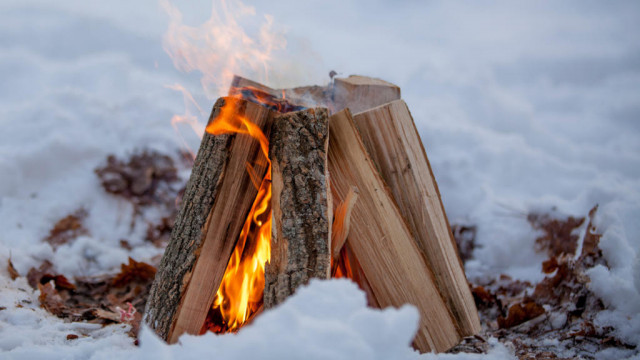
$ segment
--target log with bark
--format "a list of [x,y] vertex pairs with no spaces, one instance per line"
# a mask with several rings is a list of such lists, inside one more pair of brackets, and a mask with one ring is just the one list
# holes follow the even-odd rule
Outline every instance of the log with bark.
[[330,275],[330,249],[332,210],[331,197],[328,188],[327,150],[329,137],[329,128],[327,108],[316,108],[276,116],[272,126],[270,142],[270,156],[272,163],[272,207],[273,219],[271,245],[271,259],[266,265],[265,275],[264,306],[270,308],[282,302],[301,285],[305,284],[312,278],[328,279]]
[[[171,238],[160,264],[146,306],[145,321],[160,337],[173,344],[182,333],[199,334],[201,330],[246,217],[258,193],[245,166],[251,163],[255,177],[262,179],[267,169],[267,160],[261,151],[259,142],[248,135],[240,134],[211,135],[205,132],[195,161],[191,176],[187,184],[180,211],[177,215]],[[268,135],[274,113],[265,107],[242,100],[221,98],[214,105],[209,122],[216,120],[226,102],[232,102],[235,107],[231,113],[248,118]]]

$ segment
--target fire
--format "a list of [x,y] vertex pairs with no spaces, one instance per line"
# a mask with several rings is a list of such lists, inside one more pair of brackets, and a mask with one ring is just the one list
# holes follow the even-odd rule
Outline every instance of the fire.
[[[268,168],[265,176],[258,188],[258,194],[246,219],[235,248],[225,271],[221,284],[216,294],[205,328],[219,333],[223,332],[236,331],[247,322],[261,309],[264,289],[264,278],[265,264],[270,258],[271,224],[271,163],[268,157],[268,141],[261,129],[243,116],[238,116],[235,112],[237,98],[227,98],[227,102],[216,119],[207,126],[206,131],[214,135],[229,133],[246,134],[259,141],[262,152],[268,162]],[[248,170],[252,168],[247,164]]]
[[[172,60],[176,69],[186,73],[195,72],[201,74],[200,83],[202,87],[202,93],[194,93],[181,85],[168,85],[167,88],[181,92],[184,98],[185,110],[184,114],[172,116],[171,123],[181,140],[183,147],[195,157],[192,148],[198,143],[191,140],[191,132],[186,137],[182,132],[183,128],[190,127],[197,136],[201,138],[204,131],[204,122],[209,114],[202,110],[208,108],[211,101],[220,96],[225,96],[235,74],[242,74],[258,81],[269,82],[273,77],[276,53],[286,48],[287,42],[283,31],[274,26],[273,16],[264,15],[263,20],[257,19],[255,9],[237,0],[212,1],[210,18],[196,27],[184,23],[182,11],[168,0],[160,0],[160,4],[169,17],[169,26],[163,38],[163,48]],[[256,30],[247,32],[246,24],[260,24]],[[206,105],[201,107],[195,99],[204,100]],[[275,77],[279,78],[284,71],[276,71]]]
[[[207,104],[216,97],[226,95],[234,74],[243,74],[259,81],[268,82],[273,78],[275,53],[287,47],[284,33],[274,27],[272,16],[265,15],[262,22],[254,18],[256,9],[237,0],[212,1],[210,18],[199,26],[191,26],[184,23],[181,11],[168,0],[160,0],[160,4],[169,17],[169,27],[163,39],[163,47],[178,70],[188,73],[195,72],[201,74],[200,82],[203,92],[194,95],[182,85],[172,85],[167,87],[182,93],[185,105],[185,114],[172,117],[171,123],[181,138],[185,148],[190,149],[189,143],[179,130],[188,125],[200,138],[205,131],[215,135],[226,133],[246,134],[258,140],[263,154],[268,161],[268,141],[261,129],[244,117],[237,116],[234,112],[238,97],[270,107],[275,110],[291,111],[280,107],[276,99],[257,89],[239,89],[221,110],[219,116],[205,128],[202,122],[207,116],[195,99],[206,98]],[[247,164],[247,169],[252,181],[259,191],[246,220],[216,295],[205,327],[216,332],[235,331],[254,316],[261,308],[264,285],[264,267],[270,256],[271,220],[271,175],[270,161],[266,176],[262,179],[255,175],[251,164]],[[248,32],[242,23],[260,24],[256,31]]]

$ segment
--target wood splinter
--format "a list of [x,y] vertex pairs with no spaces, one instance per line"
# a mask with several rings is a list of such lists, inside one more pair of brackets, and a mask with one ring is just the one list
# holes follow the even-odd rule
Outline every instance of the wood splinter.
[[332,227],[332,235],[331,239],[332,249],[332,257],[334,261],[339,260],[340,252],[346,241],[349,233],[351,213],[358,198],[359,192],[357,187],[351,187],[344,201],[339,204],[335,210],[334,221]]

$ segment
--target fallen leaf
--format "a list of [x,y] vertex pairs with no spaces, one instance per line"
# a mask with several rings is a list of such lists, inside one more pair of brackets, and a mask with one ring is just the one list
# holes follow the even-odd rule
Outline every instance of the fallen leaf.
[[82,235],[86,235],[90,232],[84,227],[83,222],[87,215],[87,211],[83,209],[79,209],[73,213],[57,221],[53,228],[51,229],[49,234],[44,240],[53,246],[54,249]]
[[475,302],[477,306],[482,308],[487,307],[495,303],[496,300],[495,296],[488,291],[482,286],[472,287],[472,294],[474,298]]
[[500,328],[509,328],[523,323],[545,313],[545,311],[543,307],[532,301],[525,301],[524,303],[512,305],[509,309],[507,317],[505,318],[501,316],[497,319]]
[[125,239],[121,239],[120,242],[120,246],[125,249],[129,251],[131,251],[133,248],[130,243],[126,240]]
[[570,216],[564,219],[559,219],[553,218],[549,215],[545,214],[530,213],[527,218],[533,228],[543,231],[543,235],[536,239],[536,245],[538,250],[547,252],[550,257],[558,257],[563,254],[574,255],[577,248],[579,237],[573,232],[585,222],[585,217],[577,218]]
[[52,263],[47,260],[45,260],[38,269],[32,267],[27,274],[27,278],[28,282],[33,289],[37,288],[41,281],[42,277],[46,274],[50,272],[53,266]]
[[11,258],[9,258],[8,261],[7,269],[9,273],[11,279],[14,280],[20,276],[19,274],[12,263]]
[[542,269],[543,273],[548,274],[553,273],[558,267],[558,262],[555,256],[554,256],[549,259],[543,262],[542,265]]
[[73,340],[78,339],[79,336],[75,334],[68,334],[66,337],[67,340]]
[[67,278],[65,276],[61,275],[44,274],[40,280],[40,283],[48,283],[49,281],[53,281],[57,290],[75,290],[76,286],[69,282]]
[[175,198],[175,190],[169,185],[178,180],[177,171],[172,158],[153,151],[144,151],[140,153],[133,153],[128,160],[121,160],[112,155],[108,156],[106,165],[99,167],[95,171],[101,181],[103,188],[109,193],[123,197],[136,205],[147,206],[153,204],[171,203]]
[[146,282],[154,278],[156,273],[156,268],[150,265],[143,262],[138,262],[131,258],[129,258],[129,264],[122,264],[120,273],[115,276],[111,284],[115,287],[123,287],[134,281]]
[[55,286],[51,282],[44,284],[38,284],[38,288],[40,291],[39,299],[41,306],[54,315],[62,317],[65,313],[66,308],[64,304],[64,301],[55,288]]

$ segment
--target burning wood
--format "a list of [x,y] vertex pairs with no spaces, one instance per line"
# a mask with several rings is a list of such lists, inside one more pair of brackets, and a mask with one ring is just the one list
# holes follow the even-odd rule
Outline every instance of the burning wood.
[[[269,149],[250,136],[205,133],[195,161],[191,177],[186,188],[181,209],[177,216],[171,239],[161,262],[147,303],[146,321],[161,337],[174,343],[182,333],[198,334],[202,329],[232,253],[245,226],[245,219],[259,192],[246,169],[249,164],[254,178],[262,179],[267,174],[268,160],[265,155]],[[238,99],[224,98],[216,101],[210,120],[210,125],[217,119],[230,118],[237,128],[239,119],[251,119],[252,129],[261,129],[268,134],[273,116],[273,111],[259,105]],[[230,305],[236,300],[229,300]]]
[[[365,291],[372,307],[400,306],[409,302],[417,307],[421,316],[420,327],[413,345],[421,351],[445,351],[459,342],[462,337],[477,333],[480,327],[476,311],[427,158],[406,105],[400,99],[400,88],[381,80],[357,76],[336,80],[332,86],[276,90],[240,77],[234,79],[229,97],[221,99],[215,105],[186,190],[170,243],[161,262],[146,310],[146,322],[164,339],[174,343],[182,333],[198,334],[208,330],[219,332],[235,331],[266,307],[279,303],[311,278],[350,277]],[[334,221],[332,198],[339,204]],[[349,109],[363,112],[352,117]],[[348,108],[329,117],[328,111],[333,112]]]

